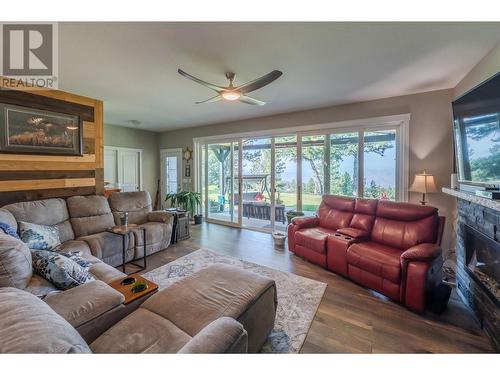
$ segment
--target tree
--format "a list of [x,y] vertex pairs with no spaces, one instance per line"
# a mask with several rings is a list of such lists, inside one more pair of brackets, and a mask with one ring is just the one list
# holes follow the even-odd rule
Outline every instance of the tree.
[[316,189],[317,187],[314,179],[311,177],[307,183],[306,183],[304,188],[304,192],[312,194],[316,194]]
[[340,193],[341,195],[352,196],[354,191],[353,181],[349,173],[345,171],[341,178],[340,183]]

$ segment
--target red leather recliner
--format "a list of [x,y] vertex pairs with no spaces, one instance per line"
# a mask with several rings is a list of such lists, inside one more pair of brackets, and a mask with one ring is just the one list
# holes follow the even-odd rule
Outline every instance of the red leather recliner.
[[318,217],[310,218],[295,218],[288,228],[289,249],[297,255],[349,278],[356,282],[379,292],[418,312],[425,312],[427,292],[441,281],[442,261],[440,245],[444,224],[444,217],[439,217],[436,208],[407,203],[349,198],[333,196],[324,196],[318,212]]

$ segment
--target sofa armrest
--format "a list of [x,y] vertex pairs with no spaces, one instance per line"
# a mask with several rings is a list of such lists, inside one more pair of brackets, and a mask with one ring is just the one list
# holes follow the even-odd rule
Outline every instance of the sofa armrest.
[[205,327],[199,332],[187,343],[182,347],[178,353],[185,354],[204,354],[227,353],[247,353],[248,339],[247,333],[241,323],[230,317],[220,317]]
[[410,309],[420,313],[424,313],[427,305],[427,298],[428,290],[431,289],[442,280],[442,259],[441,255],[442,251],[438,245],[429,243],[424,243],[411,247],[401,254],[402,282],[400,293],[401,301]]
[[60,315],[74,327],[77,327],[94,319],[120,305],[124,302],[124,295],[100,280],[95,280],[61,292],[49,294],[44,300],[50,307]]
[[346,228],[342,228],[337,230],[337,232],[351,238],[360,240],[369,238],[369,233],[363,230],[355,228],[347,227]]
[[401,254],[401,263],[405,264],[411,261],[419,261],[430,262],[441,255],[442,250],[438,245],[430,243],[423,243],[412,247],[408,249]]
[[296,229],[301,229],[314,227],[319,226],[319,219],[316,217],[296,217],[292,219],[292,224],[296,226]]
[[147,217],[147,221],[150,222],[159,222],[172,225],[173,223],[174,216],[172,214],[165,211],[157,210],[158,211],[153,211],[148,213]]

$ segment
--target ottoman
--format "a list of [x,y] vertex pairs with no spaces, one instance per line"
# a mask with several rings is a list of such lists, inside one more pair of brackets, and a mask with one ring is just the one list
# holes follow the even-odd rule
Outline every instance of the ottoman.
[[274,325],[277,305],[276,287],[274,280],[233,266],[222,264],[215,264],[179,281],[148,299],[142,306],[150,310],[156,311],[190,336],[194,336],[207,325],[221,317],[230,317],[241,323],[247,332],[248,336],[248,353],[258,352],[266,340]]

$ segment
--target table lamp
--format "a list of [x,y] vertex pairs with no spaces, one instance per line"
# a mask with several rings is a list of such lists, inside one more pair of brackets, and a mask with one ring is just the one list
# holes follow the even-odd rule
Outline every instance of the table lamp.
[[437,192],[437,188],[435,182],[434,176],[432,174],[428,174],[424,171],[423,173],[415,175],[415,178],[413,183],[409,190],[415,192],[422,193],[422,200],[419,202],[423,205],[427,204],[426,203],[425,197],[427,193],[432,193]]

